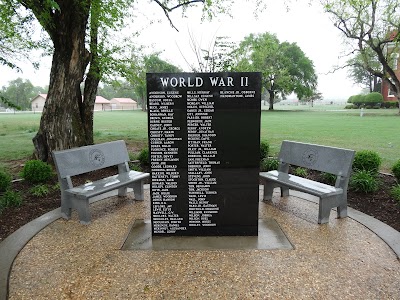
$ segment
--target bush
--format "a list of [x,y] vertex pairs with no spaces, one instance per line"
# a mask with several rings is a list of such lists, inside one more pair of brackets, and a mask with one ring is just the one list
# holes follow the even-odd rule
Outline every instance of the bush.
[[394,187],[391,190],[391,194],[394,199],[400,204],[400,185],[398,185]]
[[304,168],[298,167],[293,170],[293,174],[300,177],[306,178],[308,174],[308,170]]
[[337,177],[336,176],[336,175],[328,173],[323,172],[321,175],[322,178],[322,182],[330,185],[335,185]]
[[8,190],[0,197],[0,206],[1,208],[5,208],[15,206],[20,206],[22,203],[22,198],[20,194],[20,193],[14,191]]
[[46,196],[46,195],[50,193],[50,191],[47,185],[42,184],[32,187],[29,191],[29,193],[35,196],[40,197]]
[[143,172],[143,170],[140,165],[131,163],[129,164],[130,170],[139,172]]
[[359,104],[363,104],[365,101],[364,102],[365,96],[366,95],[359,94],[357,95],[351,96],[353,97],[352,99],[352,103],[357,104],[355,103]]
[[369,150],[362,150],[357,152],[356,152],[352,166],[354,171],[366,171],[372,174],[374,174],[378,173],[382,160],[377,152]]
[[347,103],[353,103],[354,99],[354,95],[352,96],[350,96],[347,101]]
[[394,175],[398,182],[399,184],[400,182],[400,160],[398,160],[394,165],[392,168],[392,171]]
[[372,92],[372,93],[365,95],[364,99],[364,103],[368,103],[375,104],[383,102],[383,97],[381,93],[377,92]]
[[357,192],[361,192],[368,193],[376,192],[378,190],[379,186],[378,182],[375,176],[369,172],[365,170],[359,170],[355,172],[354,172],[350,179],[350,183],[349,184],[351,189]]
[[396,101],[386,101],[382,103],[382,107],[387,108],[397,108],[398,106],[398,102]]
[[260,170],[263,172],[267,172],[273,170],[277,170],[278,166],[279,166],[279,162],[277,159],[273,158],[266,158],[262,160],[260,164]]
[[261,161],[266,158],[268,157],[269,149],[269,143],[266,141],[261,141],[260,146],[260,161]]
[[347,106],[346,104],[345,109],[352,109],[357,108],[352,104],[348,105]]
[[27,161],[22,171],[21,176],[27,181],[31,183],[43,183],[50,179],[53,175],[53,171],[50,165],[42,161],[38,160],[29,160],[31,161]]
[[7,172],[0,170],[0,192],[5,192],[11,185],[12,177]]
[[147,148],[145,148],[141,150],[138,156],[138,159],[142,165],[149,165],[150,162],[149,157],[150,159],[149,154],[149,149]]

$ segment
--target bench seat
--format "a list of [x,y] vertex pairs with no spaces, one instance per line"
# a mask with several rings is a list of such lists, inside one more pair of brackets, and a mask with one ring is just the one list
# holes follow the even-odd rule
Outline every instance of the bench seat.
[[266,179],[271,182],[279,183],[280,185],[284,185],[290,188],[322,198],[343,194],[343,189],[339,188],[315,181],[304,178],[283,172],[276,171],[262,172],[260,174],[260,179]]
[[[91,182],[65,190],[65,192],[71,194],[80,199],[88,199],[110,191],[125,187],[131,185],[134,189],[133,185],[140,185],[142,179],[149,177],[149,174],[135,171],[131,171],[104,178],[97,181]],[[135,200],[143,200],[143,192],[135,196]]]
[[[274,188],[279,187],[281,191],[281,196],[288,196],[291,189],[317,196],[319,200],[318,224],[328,223],[331,209],[336,207],[339,218],[347,217],[347,190],[355,152],[354,150],[290,141],[283,141],[281,147],[278,157],[279,164],[278,169],[267,172],[260,172],[259,178],[264,185],[264,194],[263,199],[266,201],[272,199]],[[295,166],[332,174],[336,176],[335,186],[328,185],[323,183],[293,175],[289,173],[290,166]]]
[[[118,196],[126,196],[127,188],[133,188],[135,200],[144,200],[143,187],[144,180],[150,176],[150,174],[130,170],[129,165],[129,155],[124,140],[110,142],[57,151],[52,152],[59,180],[61,193],[61,214],[63,218],[70,219],[72,209],[77,210],[79,217],[80,223],[88,225],[91,221],[91,216],[89,208],[89,199],[113,190],[118,190]],[[73,185],[72,177],[110,167],[117,166],[118,170],[118,174],[111,176],[92,182],[77,186]]]

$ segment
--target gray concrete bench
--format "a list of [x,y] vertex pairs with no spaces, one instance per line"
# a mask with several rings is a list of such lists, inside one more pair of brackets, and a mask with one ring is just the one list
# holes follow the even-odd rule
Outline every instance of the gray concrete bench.
[[[281,191],[281,196],[289,196],[289,189],[296,190],[319,197],[319,206],[318,223],[320,224],[329,222],[329,216],[332,208],[337,207],[338,218],[347,217],[347,189],[355,151],[351,150],[324,146],[320,145],[302,143],[290,141],[283,141],[278,158],[279,162],[278,170],[266,172],[260,172],[260,179],[264,185],[264,200],[271,200],[274,188],[280,187]],[[335,186],[325,184],[293,175],[288,174],[290,165],[306,168],[336,175],[337,177]]]
[[[143,200],[143,182],[145,178],[149,177],[149,173],[131,171],[128,164],[129,158],[124,140],[99,144],[60,151],[52,151],[53,158],[56,168],[59,180],[61,192],[61,211],[63,218],[68,219],[71,217],[71,210],[76,209],[78,213],[81,224],[89,224],[91,220],[91,215],[89,209],[89,199],[113,190],[118,190],[118,196],[126,196],[127,188],[133,188],[134,194],[136,200]],[[113,166],[118,166],[118,174],[97,181],[91,182],[78,186],[74,187],[71,177]]]

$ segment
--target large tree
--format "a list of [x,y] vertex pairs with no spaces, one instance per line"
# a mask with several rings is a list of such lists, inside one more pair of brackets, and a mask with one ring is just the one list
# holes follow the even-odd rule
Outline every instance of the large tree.
[[228,36],[213,36],[210,42],[205,46],[200,43],[191,32],[188,33],[190,38],[189,43],[191,50],[194,55],[194,59],[190,60],[185,56],[189,53],[184,53],[179,49],[182,56],[192,72],[215,72],[230,71],[232,66],[232,60],[231,55],[235,45]]
[[[45,161],[50,158],[51,151],[76,147],[93,143],[93,109],[98,85],[116,49],[110,49],[107,45],[111,33],[119,32],[124,26],[125,17],[131,12],[135,2],[134,0],[76,0],[72,1],[60,0],[0,0],[0,16],[5,24],[10,25],[8,17],[16,18],[25,22],[12,21],[12,25],[16,28],[13,32],[21,32],[28,31],[25,20],[30,21],[36,18],[40,25],[47,34],[52,43],[53,51],[48,96],[41,119],[39,131],[33,139],[37,157]],[[202,0],[152,0],[156,5],[161,8],[168,19],[170,12],[176,9],[184,8],[196,3],[202,3],[205,12],[211,14],[224,8],[220,5],[223,0],[210,1]],[[80,87],[84,82],[84,90],[82,94]]]
[[[399,43],[400,41],[400,0],[321,0],[326,10],[330,15],[334,24],[343,34],[350,48],[348,53],[353,53],[361,59],[363,68],[368,71],[371,75],[381,78],[389,84],[391,90],[400,102],[400,78],[395,74],[398,67],[398,55],[400,51]],[[371,63],[371,52],[375,55],[379,63],[378,67]]]
[[143,111],[145,111],[147,106],[147,101],[146,96],[147,92],[146,85],[146,73],[172,73],[181,72],[182,70],[178,67],[160,58],[160,53],[153,53],[149,55],[140,56],[136,51],[132,51],[132,54],[129,60],[122,65],[120,69],[120,73],[126,80],[129,85],[134,89],[136,96]]
[[1,91],[4,97],[8,99],[15,107],[18,107],[23,110],[31,109],[30,100],[45,89],[40,87],[35,87],[29,80],[25,80],[21,78],[17,78],[17,79],[10,81],[8,85],[3,87]]
[[365,62],[365,57],[359,53],[347,61],[346,67],[350,67],[349,68],[348,76],[356,83],[360,84],[368,89],[370,93],[373,92],[380,92],[380,88],[381,84],[377,77],[368,70],[368,66],[370,66],[375,70],[379,70],[381,65],[373,51],[367,51],[371,53],[368,55],[367,64]]
[[294,92],[299,99],[309,97],[315,92],[317,84],[317,77],[315,73],[313,62],[308,58],[296,43],[280,42],[276,36],[267,32],[262,34],[257,35],[251,34],[244,39],[233,53],[235,66],[234,69],[240,71],[257,71],[262,73],[263,88],[267,90],[269,94],[269,109],[273,111],[273,106],[276,95],[284,97]]

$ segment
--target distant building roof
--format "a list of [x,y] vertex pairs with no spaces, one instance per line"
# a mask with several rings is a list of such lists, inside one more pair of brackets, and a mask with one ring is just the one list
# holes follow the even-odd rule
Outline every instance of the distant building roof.
[[119,102],[119,103],[132,104],[137,103],[136,101],[130,98],[112,98],[111,101],[114,101],[112,100]]
[[[109,104],[110,102],[110,101],[101,96],[96,96],[96,98],[95,103],[102,104]],[[39,97],[43,97],[41,98],[47,99],[47,94],[39,94],[33,98],[32,101],[38,98]]]
[[31,99],[31,102],[38,98],[42,98],[46,100],[47,98],[47,94],[39,94]]
[[101,96],[96,96],[96,98],[95,103],[102,104],[109,104],[110,102],[110,101]]

